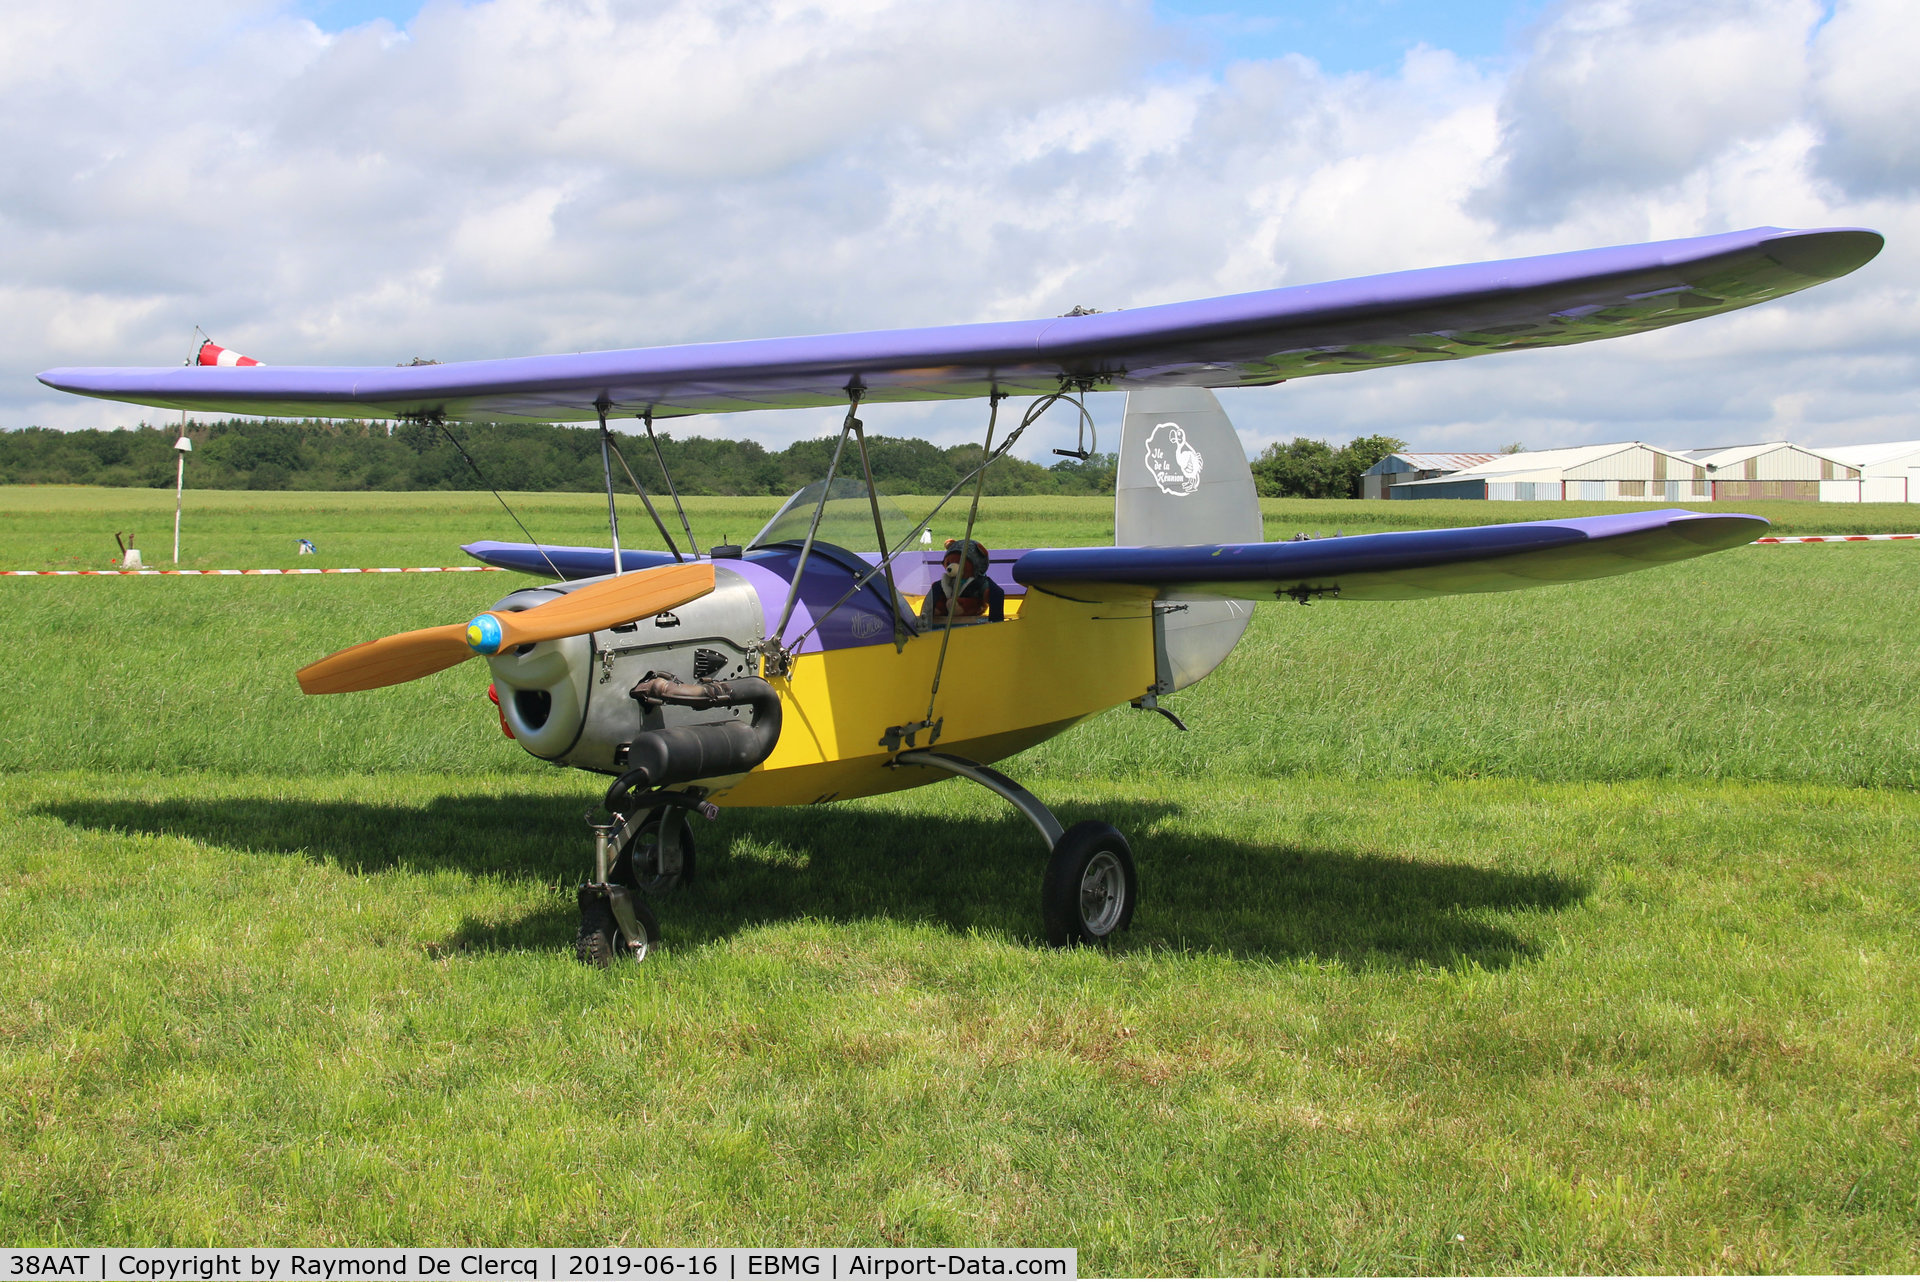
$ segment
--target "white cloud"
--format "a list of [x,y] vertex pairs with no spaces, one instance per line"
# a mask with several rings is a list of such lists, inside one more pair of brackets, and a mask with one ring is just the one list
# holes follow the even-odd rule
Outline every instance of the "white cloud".
[[[166,364],[182,358],[192,326],[275,364],[453,359],[1053,314],[1075,305],[1129,306],[1422,266],[1772,224],[1881,226],[1891,248],[1854,279],[1735,317],[1588,348],[1306,381],[1228,398],[1251,448],[1293,435],[1393,434],[1427,446],[1549,445],[1640,436],[1686,445],[1793,431],[1816,443],[1911,434],[1920,274],[1911,135],[1887,114],[1914,93],[1898,55],[1909,21],[1891,0],[1846,0],[1823,26],[1810,0],[1567,3],[1549,11],[1505,70],[1417,47],[1391,75],[1329,75],[1299,56],[1200,70],[1139,0],[812,0],[486,0],[430,3],[404,33],[382,21],[332,36],[267,0],[200,5],[193,20],[128,0],[13,7],[0,17],[0,334],[7,338],[0,425],[126,423],[139,412],[48,394],[30,375],[58,364]],[[875,407],[870,430],[953,439],[979,431],[982,407]],[[701,421],[699,431],[779,442],[825,429],[836,415],[760,414]]]
[[1658,0],[1603,0],[1567,7],[1538,31],[1530,55],[1514,76],[1501,103],[1504,144],[1499,173],[1478,205],[1501,222],[1551,226],[1584,201],[1639,192],[1678,181],[1739,143],[1771,135],[1795,115],[1805,75],[1804,40],[1820,13],[1813,0],[1697,0],[1680,6]]
[[1824,128],[1825,140],[1818,153],[1819,171],[1850,194],[1920,193],[1920,140],[1913,126],[1920,117],[1920,80],[1914,66],[1920,55],[1920,12],[1907,0],[1842,0],[1818,36],[1812,61],[1815,110]]

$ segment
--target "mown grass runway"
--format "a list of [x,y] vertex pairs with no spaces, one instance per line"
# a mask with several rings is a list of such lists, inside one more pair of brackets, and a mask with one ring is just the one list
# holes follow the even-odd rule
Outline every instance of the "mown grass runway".
[[[1111,955],[1038,947],[1039,844],[1000,801],[957,783],[808,811],[735,811],[699,828],[701,880],[660,907],[669,945],[640,969],[591,973],[568,957],[591,779],[539,765],[498,736],[477,667],[366,696],[302,699],[292,667],[372,634],[461,618],[505,590],[505,577],[0,580],[17,636],[0,777],[0,1235],[17,1242],[1073,1244],[1085,1273],[1911,1271],[1920,1255],[1919,721],[1912,600],[1920,547],[1873,545],[1752,548],[1588,586],[1420,603],[1265,607],[1229,666],[1175,702],[1193,733],[1120,709],[1006,765],[1070,821],[1106,817],[1134,837],[1144,888],[1137,927]],[[458,541],[507,535],[490,496],[226,495],[200,512],[200,565],[293,565],[291,538],[314,537],[327,564],[454,564]],[[0,490],[0,569],[91,557],[151,494]],[[1470,521],[1561,513],[1561,504],[1272,505],[1268,534]],[[1103,541],[1105,506],[999,501],[982,532],[994,546]],[[521,513],[543,539],[594,541],[592,496],[537,497]],[[1907,508],[1786,512],[1808,529],[1896,529]],[[748,533],[773,503],[714,499],[706,517]]]

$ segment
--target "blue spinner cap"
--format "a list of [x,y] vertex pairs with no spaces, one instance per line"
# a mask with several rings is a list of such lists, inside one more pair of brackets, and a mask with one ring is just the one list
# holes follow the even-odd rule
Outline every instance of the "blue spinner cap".
[[471,620],[467,626],[466,640],[470,648],[480,655],[492,655],[498,653],[503,640],[503,633],[499,620],[489,613],[483,613]]

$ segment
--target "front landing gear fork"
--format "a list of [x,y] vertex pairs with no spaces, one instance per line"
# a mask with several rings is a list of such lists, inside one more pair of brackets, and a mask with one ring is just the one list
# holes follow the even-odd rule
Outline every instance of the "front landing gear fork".
[[1048,944],[1058,948],[1104,944],[1130,926],[1139,896],[1137,872],[1129,844],[1117,828],[1092,819],[1064,829],[1050,809],[1012,779],[984,765],[954,755],[927,750],[909,750],[895,755],[894,765],[915,765],[943,770],[976,782],[1004,798],[1032,822],[1050,851],[1042,888],[1042,915]]
[[604,968],[619,959],[643,961],[660,936],[657,918],[637,889],[613,878],[617,850],[629,821],[616,812],[603,821],[594,820],[590,811],[586,819],[595,836],[595,881],[579,886],[577,894],[581,918],[576,940],[576,956],[581,961]]

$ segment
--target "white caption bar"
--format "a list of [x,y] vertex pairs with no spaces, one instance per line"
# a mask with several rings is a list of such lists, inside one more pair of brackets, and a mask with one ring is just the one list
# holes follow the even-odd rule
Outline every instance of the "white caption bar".
[[348,1282],[371,1279],[465,1282],[472,1279],[533,1279],[539,1282],[654,1282],[661,1279],[693,1279],[699,1282],[793,1279],[820,1282],[971,1278],[1077,1279],[1077,1250],[1061,1248],[709,1249],[612,1247],[600,1249],[504,1249],[342,1248],[312,1249],[57,1248],[0,1250],[0,1279],[74,1279],[80,1282]]

